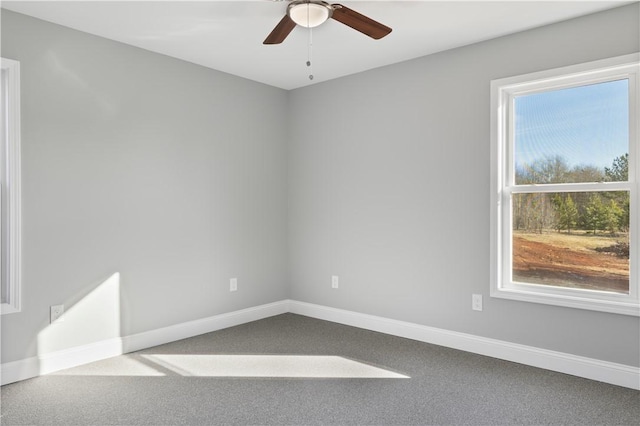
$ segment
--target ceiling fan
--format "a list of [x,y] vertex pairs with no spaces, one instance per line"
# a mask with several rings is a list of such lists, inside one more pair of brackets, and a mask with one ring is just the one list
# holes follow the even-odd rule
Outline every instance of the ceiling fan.
[[263,42],[263,44],[278,44],[283,42],[296,25],[311,28],[315,27],[325,22],[330,18],[338,21],[366,35],[375,39],[379,39],[390,33],[392,29],[374,20],[340,4],[330,4],[324,1],[316,0],[295,0],[289,4],[285,15]]

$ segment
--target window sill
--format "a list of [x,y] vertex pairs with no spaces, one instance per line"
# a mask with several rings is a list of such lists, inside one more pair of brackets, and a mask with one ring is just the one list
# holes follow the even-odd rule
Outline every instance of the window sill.
[[538,287],[542,287],[546,288],[546,286],[535,286],[537,290],[528,289],[526,285],[522,285],[517,288],[492,288],[490,294],[491,297],[535,303],[605,312],[633,316],[640,316],[640,301],[631,299],[628,295],[607,294],[608,299],[588,297],[592,294],[603,294],[600,292],[593,292],[582,290],[554,289],[556,294],[544,293],[537,289]]

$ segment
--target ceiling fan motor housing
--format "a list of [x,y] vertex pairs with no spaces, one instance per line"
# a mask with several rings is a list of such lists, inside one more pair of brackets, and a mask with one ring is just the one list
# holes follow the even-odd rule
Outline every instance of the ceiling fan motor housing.
[[287,15],[298,25],[308,28],[316,27],[327,21],[333,15],[333,7],[329,4],[323,1],[307,0],[297,0],[290,3],[287,8]]

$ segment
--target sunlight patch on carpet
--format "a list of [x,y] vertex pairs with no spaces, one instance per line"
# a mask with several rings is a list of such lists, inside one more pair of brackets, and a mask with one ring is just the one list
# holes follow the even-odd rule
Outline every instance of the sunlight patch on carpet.
[[263,355],[197,355],[160,354],[156,355],[142,355],[143,358],[175,373],[184,376],[211,377],[266,377],[289,378],[409,378],[408,376],[367,364],[338,356]]

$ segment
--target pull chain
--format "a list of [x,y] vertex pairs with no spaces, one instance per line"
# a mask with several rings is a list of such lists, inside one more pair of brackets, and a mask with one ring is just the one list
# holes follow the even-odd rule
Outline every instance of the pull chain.
[[314,76],[313,77],[312,56],[312,48],[313,44],[312,33],[312,28],[309,28],[308,49],[308,59],[306,63],[307,67],[308,67],[310,72],[309,77],[310,80],[313,80]]

